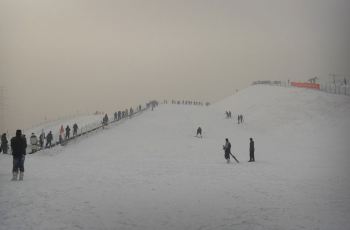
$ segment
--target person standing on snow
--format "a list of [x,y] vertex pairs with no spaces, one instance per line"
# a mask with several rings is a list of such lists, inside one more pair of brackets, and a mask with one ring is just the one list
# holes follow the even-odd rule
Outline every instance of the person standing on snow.
[[8,150],[8,139],[7,141],[6,133],[3,133],[1,137],[1,148],[3,152],[3,154],[7,154]]
[[61,143],[64,137],[64,133],[65,131],[63,125],[61,125],[59,132],[59,137],[60,143]]
[[254,142],[252,138],[250,138],[250,145],[249,150],[250,154],[250,158],[249,162],[255,162],[254,150],[255,152]]
[[52,143],[53,137],[51,130],[47,135],[46,140],[46,148],[49,148],[47,147],[51,148],[52,144],[51,141]]
[[65,138],[68,139],[70,138],[70,130],[71,130],[69,126],[70,125],[67,125],[66,130],[66,134]]
[[78,130],[78,125],[75,123],[73,126],[73,136],[74,138],[77,134]]
[[201,127],[198,127],[196,135],[197,138],[197,136],[202,137],[202,131]]
[[32,150],[31,154],[32,153],[35,153],[37,151],[38,147],[38,140],[37,136],[33,133],[32,133],[30,138],[30,142]]
[[44,144],[45,134],[43,129],[39,137],[39,143],[41,148],[43,148]]
[[11,144],[13,159],[13,171],[12,169],[13,176],[11,180],[16,181],[18,177],[18,173],[20,170],[19,179],[19,180],[23,180],[24,172],[24,164],[26,152],[26,149],[27,145],[25,140],[23,137],[21,130],[17,130],[16,132],[16,136],[11,139]]
[[225,156],[224,154],[226,161],[227,159],[227,163],[230,163],[231,145],[231,144],[228,139],[227,137],[225,140],[225,146],[224,144],[223,148],[225,152]]

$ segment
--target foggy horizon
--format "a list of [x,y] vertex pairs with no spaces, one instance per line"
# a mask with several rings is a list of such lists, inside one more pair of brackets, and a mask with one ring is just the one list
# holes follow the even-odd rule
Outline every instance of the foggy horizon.
[[281,1],[275,0],[263,1],[211,1],[207,0],[177,1],[67,1],[47,1],[43,0],[23,1],[0,0],[0,85],[4,90],[1,132],[27,128],[44,121],[75,114],[89,114],[95,111],[113,112],[141,104],[153,99],[184,99],[214,102],[228,96],[258,80],[298,80],[305,81],[315,75],[326,81],[329,73],[350,74],[350,37],[350,24],[349,20],[350,2],[345,0]]

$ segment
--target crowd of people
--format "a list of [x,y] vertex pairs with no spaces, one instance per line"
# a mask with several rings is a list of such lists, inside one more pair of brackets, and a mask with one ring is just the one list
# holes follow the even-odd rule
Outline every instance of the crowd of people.
[[[210,104],[209,102],[204,103],[199,101],[185,100],[173,100],[175,99],[171,100],[171,104],[182,105],[196,105],[203,106],[205,104],[207,106],[211,105]],[[163,103],[164,104],[168,104],[168,100],[164,100]]]

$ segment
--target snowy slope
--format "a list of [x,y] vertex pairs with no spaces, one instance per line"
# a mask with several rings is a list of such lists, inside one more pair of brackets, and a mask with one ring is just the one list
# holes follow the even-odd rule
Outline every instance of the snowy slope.
[[[0,155],[0,229],[36,229],[230,229],[347,229],[350,224],[350,183],[348,179],[350,121],[350,98],[309,90],[261,86],[253,86],[209,107],[177,105],[163,105],[153,111],[149,111],[137,117],[70,144],[63,148],[35,154],[27,157],[25,178],[24,182],[10,182],[11,158],[5,155]],[[241,160],[240,164],[226,164],[223,158],[222,146],[226,137],[230,138],[233,153]],[[248,163],[249,136],[255,139],[257,163]],[[231,110],[234,115],[243,114],[246,122],[239,126],[235,119],[224,119],[224,110]],[[203,139],[193,137],[198,126],[202,126],[204,133]]]

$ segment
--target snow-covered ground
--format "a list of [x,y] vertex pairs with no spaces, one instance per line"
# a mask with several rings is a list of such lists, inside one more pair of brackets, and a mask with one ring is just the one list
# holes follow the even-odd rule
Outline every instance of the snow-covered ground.
[[[249,230],[260,229],[328,229],[348,230],[350,225],[350,181],[349,176],[350,154],[350,98],[311,90],[265,86],[253,86],[209,107],[178,105],[162,105],[153,111],[148,111],[126,122],[114,125],[62,147],[26,156],[24,182],[11,182],[11,156],[0,155],[0,230],[89,229],[93,230],[132,229],[245,229]],[[226,164],[222,148],[226,137],[230,139],[233,152],[242,163]],[[255,139],[257,163],[248,163],[249,136]],[[235,118],[237,114],[244,114],[245,124],[238,125],[236,119],[224,119],[224,110],[231,110]],[[204,135],[203,139],[194,137],[197,126],[203,127]]]

